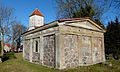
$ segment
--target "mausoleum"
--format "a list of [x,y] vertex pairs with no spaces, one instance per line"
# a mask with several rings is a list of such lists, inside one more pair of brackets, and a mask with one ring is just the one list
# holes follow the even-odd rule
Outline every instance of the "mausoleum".
[[97,24],[89,18],[88,17],[82,18],[64,19],[57,20],[52,22],[48,24],[44,24],[44,17],[38,9],[36,9],[29,17],[29,28],[23,35],[23,58],[28,61],[34,63],[53,68],[60,69],[66,69],[73,68],[79,66],[85,66],[92,65],[97,63],[104,62],[105,60],[104,41],[104,34],[105,30],[99,25]]

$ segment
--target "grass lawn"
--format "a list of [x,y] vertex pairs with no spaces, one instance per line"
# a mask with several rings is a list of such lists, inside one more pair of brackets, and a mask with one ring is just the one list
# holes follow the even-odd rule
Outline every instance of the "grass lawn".
[[0,72],[120,72],[120,61],[112,60],[106,61],[108,62],[110,62],[114,65],[112,67],[106,66],[107,65],[97,64],[92,66],[84,67],[79,67],[67,70],[61,70],[53,69],[38,65],[34,64],[28,62],[23,60],[22,57],[22,53],[17,53],[14,55],[18,58],[14,59],[10,59],[6,61],[5,61],[2,63],[0,63]]

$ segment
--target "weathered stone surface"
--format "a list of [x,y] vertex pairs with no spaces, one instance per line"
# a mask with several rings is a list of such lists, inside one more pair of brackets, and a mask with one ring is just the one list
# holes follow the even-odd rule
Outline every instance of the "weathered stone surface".
[[92,56],[91,52],[91,48],[92,50],[91,45],[91,37],[85,36],[83,36],[81,37],[82,43],[81,47],[82,51],[81,49],[82,55],[81,60],[81,64],[90,64],[92,61],[91,54]]
[[40,63],[40,53],[37,53],[33,52],[32,62]]
[[79,62],[78,55],[77,42],[77,36],[75,35],[63,35],[64,43],[63,45],[64,49],[65,65],[66,68],[70,68],[78,66]]
[[93,59],[93,63],[101,62],[103,59],[102,58],[102,54],[101,56],[102,52],[102,42],[101,38],[99,38],[95,37],[93,42],[94,46],[92,49],[92,53],[94,53],[92,55]]
[[55,35],[51,35],[49,36],[45,36],[44,39],[44,50],[43,61],[44,65],[54,67],[55,65]]
[[30,56],[29,50],[30,52],[30,40],[25,40],[25,44],[24,53],[25,53],[24,56],[25,54],[24,59],[29,61],[30,60],[29,56]]
[[[67,22],[65,26],[64,24],[66,23],[61,23],[57,26],[55,27],[48,27],[39,29],[39,28],[34,31],[34,30],[29,32],[24,35],[24,59],[29,61],[32,62],[36,62],[41,64],[47,66],[54,68],[62,69],[71,68],[79,66],[86,66],[98,63],[105,61],[104,46],[104,33],[101,29],[96,26],[91,26],[94,24],[89,23],[90,22],[85,22],[83,23],[87,25],[84,26],[88,26],[93,28],[89,29],[78,27],[76,26],[82,26],[76,24],[80,24],[80,21],[79,23],[72,23],[76,25],[73,26],[69,26],[72,25],[68,23]],[[36,45],[35,43],[36,39],[38,41],[38,45],[39,51],[37,52],[35,52]],[[58,25],[56,24],[52,23],[55,25]],[[57,23],[56,21],[55,23]]]

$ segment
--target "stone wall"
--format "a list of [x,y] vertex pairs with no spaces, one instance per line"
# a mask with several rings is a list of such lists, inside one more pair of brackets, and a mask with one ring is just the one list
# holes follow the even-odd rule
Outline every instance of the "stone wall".
[[[42,64],[40,62],[40,37],[37,37],[33,39],[32,46],[32,62],[38,63]],[[36,40],[38,43],[38,52],[36,52]]]
[[[24,58],[27,60],[32,60],[32,62],[36,62],[49,67],[63,69],[67,68],[71,68],[79,66],[91,65],[97,63],[101,62],[105,60],[104,55],[104,37],[103,32],[81,28],[69,26],[60,25],[62,26],[50,28],[40,31],[34,32],[36,33],[29,34],[25,36],[24,37],[25,42],[24,46],[25,48],[24,50],[25,54]],[[39,51],[37,52],[35,52],[35,41],[38,40],[39,42]]]
[[81,65],[86,64],[91,64],[92,62],[92,56],[91,58],[92,54],[91,49],[92,51],[91,44],[91,39],[92,41],[91,37],[87,36],[79,36],[80,39],[78,40],[81,40],[81,46],[79,47],[80,51],[80,63]]
[[[64,41],[63,45],[64,49],[64,54],[65,62],[65,66],[66,68],[70,68],[78,66],[79,62],[78,49],[77,50],[78,46],[77,48],[78,43],[77,40],[77,36],[75,35],[63,35],[62,38]],[[61,51],[61,53],[62,53],[62,52]]]
[[25,44],[24,48],[25,46],[24,51],[24,59],[29,61],[30,59],[30,52],[29,54],[30,50],[30,40],[25,40],[24,44],[25,42],[24,46]]
[[94,45],[92,49],[92,53],[94,53],[92,55],[93,59],[93,63],[97,63],[103,61],[102,52],[102,39],[100,38],[95,37],[93,40],[93,45]]
[[[55,33],[58,32],[58,27],[52,27],[54,28],[49,28],[45,30],[39,31],[29,34],[24,35],[24,43],[25,41],[24,48],[24,52],[23,52],[25,60],[27,60],[33,63],[42,64],[42,65],[51,67],[55,68],[55,64],[56,66],[55,61],[55,57],[56,59],[55,55],[56,51],[55,50]],[[36,46],[35,42],[38,41],[38,45],[40,46],[38,46],[39,50],[38,52],[35,52],[35,48]],[[28,40],[30,41],[27,41]]]
[[104,45],[103,47],[104,42],[103,40],[104,36],[102,32],[101,32],[90,30],[79,28],[67,26],[60,26],[60,44],[59,42],[60,46],[59,46],[61,50],[61,52],[59,53],[63,53],[59,55],[61,56],[61,60],[60,65],[61,69],[67,68],[71,68],[79,66],[86,66],[98,63],[105,61],[104,58]]
[[39,63],[40,63],[40,53],[37,53],[33,52],[32,62]]
[[63,58],[62,61],[63,64],[60,65],[64,65],[65,68],[71,68],[79,66],[83,66],[90,65],[104,61],[103,58],[102,52],[103,53],[101,49],[103,49],[102,46],[102,39],[98,37],[84,36],[80,35],[82,36],[76,35],[72,35],[64,34],[60,36],[62,37],[61,38],[63,43],[61,44],[64,50],[61,52],[59,53],[62,53],[63,56],[61,57]]
[[50,35],[43,37],[44,39],[44,44],[43,47],[44,45],[43,49],[44,51],[43,57],[43,61],[44,65],[49,66],[54,68],[55,66],[55,35]]

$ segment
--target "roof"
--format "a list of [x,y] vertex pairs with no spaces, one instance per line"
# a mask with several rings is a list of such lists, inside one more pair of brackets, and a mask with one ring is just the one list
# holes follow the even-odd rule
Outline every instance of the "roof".
[[85,17],[83,18],[78,18],[66,19],[61,19],[57,20],[60,22],[65,21],[77,20],[86,19],[91,19],[89,17]]
[[[28,32],[35,30],[39,28],[43,28],[42,27],[50,25],[54,22],[62,22],[67,21],[78,20],[82,20],[86,19],[84,20],[88,19],[92,22],[95,23],[102,28],[100,25],[99,25],[89,17],[86,17],[82,18],[76,18],[66,19],[62,19],[56,20],[50,23],[46,24],[43,25],[39,27],[35,27],[35,29],[30,30],[23,33],[22,35]],[[104,28],[103,27],[103,29],[104,29]]]
[[89,19],[93,22],[95,23],[104,29],[105,29],[103,25],[102,24],[98,24],[97,22],[93,20],[89,17],[85,17],[83,18],[78,18],[66,19],[61,19],[57,20],[60,22],[67,21],[76,20]]
[[7,45],[8,47],[12,47],[11,46],[10,44],[4,44],[4,46]]
[[30,16],[37,15],[44,17],[41,12],[37,9],[36,8]]

